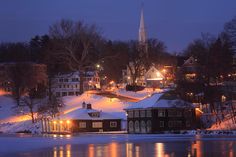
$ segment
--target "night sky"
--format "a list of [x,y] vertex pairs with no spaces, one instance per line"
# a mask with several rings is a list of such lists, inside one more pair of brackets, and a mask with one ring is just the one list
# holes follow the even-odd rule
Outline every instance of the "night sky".
[[[63,18],[68,18],[74,20],[81,20],[87,23],[95,23],[101,30],[103,34],[107,39],[118,40],[124,40],[137,39],[141,6],[142,2],[141,0],[36,0],[0,0],[0,42],[19,41],[29,41],[31,37],[38,34],[41,35],[46,34],[50,25],[55,22]],[[208,32],[214,35],[216,35],[223,30],[224,23],[232,19],[236,14],[236,0],[148,0],[144,1],[144,15],[148,36],[148,38],[157,38],[160,40],[164,41],[169,51],[181,51],[194,39],[200,37],[202,32]]]

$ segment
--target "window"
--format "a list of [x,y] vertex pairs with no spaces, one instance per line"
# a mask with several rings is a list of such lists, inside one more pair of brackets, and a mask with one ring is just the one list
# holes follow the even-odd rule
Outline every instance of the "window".
[[67,96],[67,92],[62,92],[62,96]]
[[159,124],[159,126],[163,128],[164,126],[164,121],[160,121]]
[[63,79],[59,79],[59,82],[63,82]]
[[68,94],[69,96],[73,96],[74,94],[74,92],[69,92]]
[[135,121],[135,132],[139,132],[140,130],[139,125],[139,121]]
[[145,121],[141,121],[140,125],[141,127],[141,131],[142,133],[146,133],[146,125]]
[[140,116],[143,117],[145,117],[145,110],[141,110],[140,112]]
[[68,79],[64,79],[64,82],[68,82]]
[[72,78],[72,82],[79,82],[79,78]]
[[92,117],[100,117],[100,113],[98,112],[93,112],[88,114]]
[[102,128],[103,126],[102,122],[92,122],[92,128]]
[[113,121],[110,122],[110,127],[112,128],[116,128],[117,126],[117,122]]
[[146,113],[146,117],[152,117],[152,113],[151,110],[147,110]]
[[169,109],[168,112],[168,117],[181,117],[182,115],[182,111],[181,110]]
[[59,88],[62,88],[61,84],[60,86],[59,84]]
[[163,109],[159,109],[158,112],[158,117],[165,117],[165,110]]
[[139,111],[137,110],[135,111],[134,112],[134,117],[138,118],[139,116]]
[[128,111],[128,116],[129,118],[133,118],[133,111]]
[[129,121],[129,132],[133,132],[134,130],[134,126],[133,121]]
[[150,133],[152,129],[152,124],[151,120],[148,120],[147,123],[147,131],[146,129],[147,133]]
[[86,122],[79,122],[79,128],[86,128]]

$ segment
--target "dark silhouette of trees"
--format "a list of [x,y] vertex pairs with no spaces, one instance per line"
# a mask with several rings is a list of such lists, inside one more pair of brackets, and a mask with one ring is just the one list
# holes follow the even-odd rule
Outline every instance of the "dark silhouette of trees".
[[0,46],[0,62],[23,62],[30,61],[30,57],[31,59],[29,48],[27,43],[1,43]]
[[225,24],[224,32],[226,33],[230,40],[230,44],[232,45],[232,49],[235,53],[236,51],[236,15],[233,19]]

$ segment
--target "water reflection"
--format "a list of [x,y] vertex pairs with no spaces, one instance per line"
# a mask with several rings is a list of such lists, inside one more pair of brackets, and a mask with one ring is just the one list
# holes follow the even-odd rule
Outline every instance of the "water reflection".
[[29,152],[13,155],[15,156],[26,157],[30,156],[39,157],[96,157],[147,157],[145,156],[152,157],[177,157],[181,156],[191,157],[216,156],[232,157],[236,156],[235,149],[236,151],[236,141],[228,139],[218,140],[207,139],[201,138],[203,139],[192,139],[172,141],[168,141],[156,142],[155,140],[141,141],[137,141],[119,142],[113,141],[109,143],[104,144],[72,145],[70,144],[53,147],[52,149],[46,149],[34,152]]

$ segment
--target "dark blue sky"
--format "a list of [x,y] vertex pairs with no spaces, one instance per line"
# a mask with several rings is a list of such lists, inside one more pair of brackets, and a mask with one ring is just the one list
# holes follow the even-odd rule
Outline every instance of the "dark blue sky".
[[[63,18],[68,18],[74,20],[82,20],[87,23],[95,23],[100,27],[104,36],[109,39],[116,40],[121,40],[138,39],[138,34],[139,20],[140,16],[141,0],[36,0],[1,0],[0,5],[0,41],[8,42],[9,41],[27,41],[36,34],[42,35],[48,32],[49,25]],[[148,37],[157,38],[164,41],[169,51],[181,51],[194,39],[200,37],[202,32],[208,32],[216,35],[223,30],[224,23],[232,19],[236,14],[236,0],[148,0],[144,1],[144,14]]]

